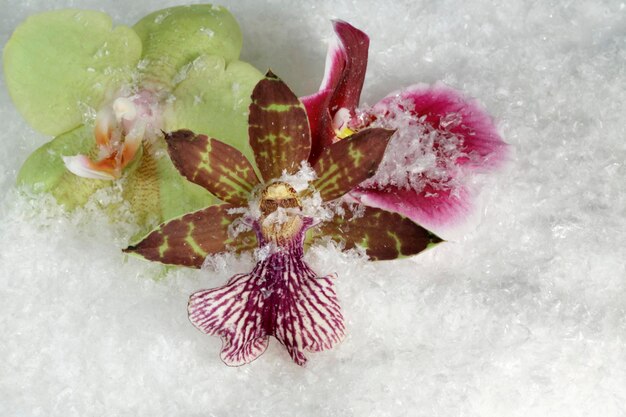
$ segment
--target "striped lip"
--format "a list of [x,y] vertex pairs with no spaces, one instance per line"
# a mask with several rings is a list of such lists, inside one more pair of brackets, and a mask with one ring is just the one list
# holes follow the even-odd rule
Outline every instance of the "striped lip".
[[[304,351],[315,352],[330,349],[344,338],[345,330],[344,322],[334,286],[334,275],[320,277],[303,261],[303,242],[305,231],[314,223],[311,218],[303,218],[299,229],[293,238],[285,242],[266,258],[260,261],[250,273],[236,275],[225,285],[218,288],[198,291],[190,296],[188,307],[189,319],[195,327],[207,334],[222,337],[221,358],[227,366],[239,366],[252,362],[266,350],[270,336],[275,337],[285,348],[294,362],[302,366],[307,362]],[[258,223],[255,225],[261,246],[266,244],[268,240]]]

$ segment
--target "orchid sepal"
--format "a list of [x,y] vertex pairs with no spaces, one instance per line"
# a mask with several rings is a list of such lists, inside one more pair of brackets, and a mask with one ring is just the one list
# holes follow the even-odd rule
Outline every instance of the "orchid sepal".
[[253,189],[260,183],[252,165],[242,153],[235,148],[218,140],[210,138],[205,135],[198,135],[188,130],[181,130],[166,134],[166,140],[168,147],[168,152],[174,164],[181,174],[189,180],[201,186],[225,202],[241,206],[246,205],[249,196]]
[[198,4],[172,7],[156,11],[142,18],[133,27],[143,45],[142,59],[148,64],[140,70],[140,81],[145,84],[171,91],[184,79],[185,68],[200,56],[220,56],[228,63],[238,59],[242,44],[242,35],[238,23],[226,8],[207,4]]
[[197,268],[201,267],[207,255],[220,253],[232,250],[239,252],[250,250],[257,246],[256,240],[253,232],[244,232],[235,238],[231,237],[229,233],[229,227],[240,215],[229,213],[235,206],[227,204],[209,206],[204,209],[175,218],[161,225],[146,236],[137,244],[129,246],[124,252],[134,254],[149,260],[171,265],[179,265]]
[[324,201],[330,201],[342,196],[367,179],[374,175],[383,156],[388,142],[395,131],[381,128],[372,128],[363,130],[347,138],[324,149],[314,167],[317,177],[312,183],[313,187],[317,190]]
[[299,170],[301,162],[308,159],[311,147],[310,131],[306,111],[303,105],[285,83],[269,71],[253,90],[249,116],[249,132],[250,144],[253,150],[256,163],[265,181],[281,177],[284,170],[289,174],[294,174]]
[[353,211],[349,207],[345,207],[345,215],[338,216],[313,228],[307,238],[307,244],[310,245],[323,238],[329,238],[338,243],[346,250],[357,248],[362,248],[371,260],[377,261],[397,259],[415,255],[444,241],[440,237],[417,224],[407,217],[389,211],[371,207],[363,206]]

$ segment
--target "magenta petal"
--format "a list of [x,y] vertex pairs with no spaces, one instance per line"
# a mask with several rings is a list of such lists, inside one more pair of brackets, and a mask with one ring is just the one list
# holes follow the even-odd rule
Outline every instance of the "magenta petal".
[[306,108],[312,135],[312,149],[309,161],[311,165],[315,163],[322,149],[330,145],[335,137],[332,121],[334,115],[340,108],[347,108],[352,114],[358,105],[366,71],[369,45],[369,39],[367,35],[346,22],[336,19],[333,23],[335,32],[337,36],[329,46],[326,62],[325,74],[318,92],[312,95],[301,98]]
[[405,103],[411,108],[406,110],[415,118],[415,123],[430,124],[434,130],[443,130],[457,136],[462,142],[459,150],[463,155],[456,159],[456,164],[473,169],[486,170],[499,167],[506,158],[508,145],[502,140],[492,119],[477,100],[468,100],[459,92],[441,83],[431,86],[421,84],[412,86],[400,91],[389,95],[374,106],[371,110],[372,116],[379,119],[387,118],[391,108],[401,106]]
[[330,63],[335,67],[326,70],[326,74],[322,83],[322,89],[334,89],[334,93],[331,98],[329,110],[333,113],[340,108],[346,108],[352,111],[358,106],[366,72],[369,46],[369,37],[363,32],[344,21],[334,19],[333,24],[335,32],[339,41],[331,46],[328,56],[339,56],[335,49],[343,54],[343,68],[341,76],[337,76],[337,67],[341,60],[339,59],[329,58]]
[[328,110],[329,103],[333,90],[326,89],[305,97],[299,98],[305,107],[309,123],[311,135],[311,152],[309,158],[309,162],[313,165],[317,160],[322,150],[332,144],[335,134],[332,128],[332,119]]
[[367,189],[358,188],[351,193],[351,197],[356,197],[359,201],[366,205],[398,213],[404,215],[428,230],[439,232],[447,230],[466,219],[472,211],[468,191],[461,189],[454,192],[449,189],[437,190],[427,185],[420,193],[410,189],[404,189],[392,186],[388,186],[383,189],[377,189],[373,188]]
[[507,146],[500,137],[492,120],[477,102],[465,99],[459,92],[442,84],[433,86],[417,85],[388,96],[373,107],[364,111],[353,123],[353,128],[360,129],[377,126],[396,130],[375,175],[359,186],[355,193],[366,204],[400,213],[429,229],[441,233],[443,228],[448,229],[459,225],[473,212],[470,191],[470,170],[485,171],[499,166],[506,158]]

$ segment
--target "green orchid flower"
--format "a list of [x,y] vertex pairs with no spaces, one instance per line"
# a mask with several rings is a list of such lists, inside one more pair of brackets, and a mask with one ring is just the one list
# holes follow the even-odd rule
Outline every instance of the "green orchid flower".
[[85,204],[95,191],[111,185],[111,180],[122,181],[123,197],[144,229],[181,214],[212,204],[217,201],[210,193],[180,176],[168,158],[162,132],[186,128],[218,136],[251,157],[247,142],[247,115],[251,91],[262,76],[253,66],[238,60],[243,38],[236,21],[226,9],[210,5],[194,5],[164,9],[146,16],[132,27],[122,26],[113,27],[111,18],[104,13],[82,10],[62,10],[43,13],[31,17],[18,27],[5,47],[3,56],[6,84],[16,106],[27,121],[36,129],[55,138],[38,149],[26,160],[18,175],[18,184],[42,192],[48,192],[69,209]]

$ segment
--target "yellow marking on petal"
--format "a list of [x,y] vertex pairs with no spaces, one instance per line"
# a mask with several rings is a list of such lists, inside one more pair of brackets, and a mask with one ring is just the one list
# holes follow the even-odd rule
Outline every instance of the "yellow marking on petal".
[[353,130],[346,126],[342,127],[344,128],[339,129],[335,129],[336,141],[347,138],[348,137],[353,135],[353,134],[357,132]]
[[350,146],[349,153],[350,156],[353,160],[355,166],[359,166],[361,161],[362,160],[364,155],[363,154],[359,148],[355,146]]
[[168,236],[164,236],[164,243],[160,246],[159,247],[159,257],[162,258],[164,257],[164,253],[166,252],[169,247],[168,238]]

